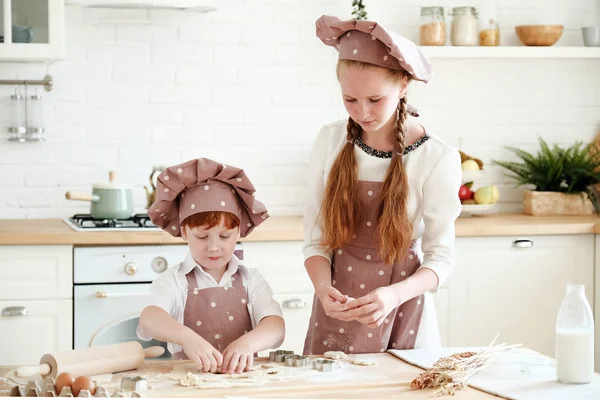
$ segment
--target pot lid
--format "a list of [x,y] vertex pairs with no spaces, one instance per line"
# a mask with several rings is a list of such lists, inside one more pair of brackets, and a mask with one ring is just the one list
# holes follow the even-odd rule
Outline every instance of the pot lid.
[[109,182],[104,182],[94,183],[92,186],[93,189],[107,189],[111,190],[124,189],[131,189],[133,185],[129,184],[119,183],[115,183],[116,179],[116,172],[114,171],[109,171]]

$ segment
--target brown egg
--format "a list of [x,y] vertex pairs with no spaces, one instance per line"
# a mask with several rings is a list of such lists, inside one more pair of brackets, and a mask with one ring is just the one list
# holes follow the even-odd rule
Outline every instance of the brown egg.
[[72,387],[73,383],[74,383],[75,379],[70,373],[64,372],[63,372],[56,377],[55,384],[55,390],[56,388],[57,395],[61,393],[62,388],[66,386],[68,387]]
[[78,396],[81,390],[89,390],[92,396],[96,391],[96,387],[94,382],[89,377],[81,376],[76,379],[72,385],[73,396],[76,397]]

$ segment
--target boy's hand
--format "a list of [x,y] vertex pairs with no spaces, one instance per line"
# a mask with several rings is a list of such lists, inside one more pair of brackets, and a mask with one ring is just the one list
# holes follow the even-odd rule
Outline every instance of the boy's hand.
[[221,366],[223,362],[223,355],[217,350],[207,341],[199,335],[192,331],[189,333],[181,344],[184,352],[188,357],[191,360],[195,363],[196,367],[204,372],[208,372],[215,373]]
[[229,345],[223,352],[223,362],[221,368],[221,373],[242,373],[243,371],[247,371],[251,369],[253,365],[254,352],[248,342],[246,341],[244,335],[231,343]]

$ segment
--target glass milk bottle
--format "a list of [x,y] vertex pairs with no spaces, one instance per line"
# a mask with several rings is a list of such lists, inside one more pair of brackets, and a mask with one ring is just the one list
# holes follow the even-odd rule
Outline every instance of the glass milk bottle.
[[557,380],[562,383],[573,384],[582,384],[591,382],[594,372],[594,324],[592,311],[584,292],[584,285],[568,284],[566,295],[559,309],[556,326],[556,370]]

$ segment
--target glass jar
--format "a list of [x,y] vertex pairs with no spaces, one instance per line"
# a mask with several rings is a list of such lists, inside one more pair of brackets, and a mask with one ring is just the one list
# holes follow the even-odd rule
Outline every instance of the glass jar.
[[451,30],[451,42],[453,46],[474,46],[478,45],[479,35],[477,15],[477,11],[475,7],[453,7],[451,16],[453,16]]
[[594,375],[594,322],[591,308],[585,296],[584,285],[568,284],[566,295],[559,309],[556,326],[556,377],[559,382],[569,384],[579,384],[590,383]]
[[15,88],[15,93],[10,96],[11,109],[10,122],[10,126],[7,128],[10,135],[8,140],[16,142],[24,142],[26,133],[26,101],[24,96],[19,92],[18,88]]
[[479,9],[479,20],[481,24],[479,34],[479,44],[482,46],[500,46],[500,31],[497,16],[497,8],[494,0],[487,0]]
[[420,14],[420,21],[419,44],[422,46],[443,46],[446,42],[446,27],[443,7],[422,7]]

